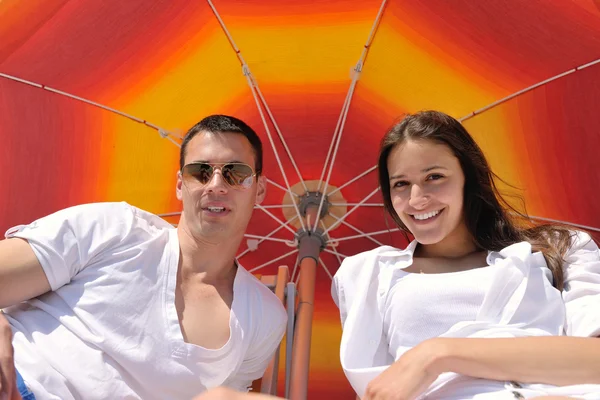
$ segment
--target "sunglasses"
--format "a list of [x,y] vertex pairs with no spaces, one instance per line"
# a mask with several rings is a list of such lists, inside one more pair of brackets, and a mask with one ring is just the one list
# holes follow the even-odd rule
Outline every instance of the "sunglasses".
[[183,167],[181,172],[183,177],[188,179],[192,178],[203,185],[210,183],[216,169],[220,169],[224,180],[230,186],[236,188],[250,188],[253,183],[253,178],[257,175],[252,168],[248,164],[234,162],[230,163],[218,163],[212,164],[201,162],[188,163]]

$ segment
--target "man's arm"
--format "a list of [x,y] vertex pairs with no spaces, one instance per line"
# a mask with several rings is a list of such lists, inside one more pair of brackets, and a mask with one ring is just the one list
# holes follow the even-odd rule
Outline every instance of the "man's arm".
[[45,273],[32,248],[25,240],[18,238],[12,238],[0,241],[0,309],[7,307],[32,298],[38,296],[51,290],[50,285]]
[[5,400],[21,400],[16,383],[16,371],[14,366],[13,357],[14,353],[12,345],[12,330],[8,322],[0,310],[0,399]]
[[223,387],[219,387],[210,390],[194,398],[193,400],[278,400],[276,399],[283,400],[282,398],[264,394],[260,393],[248,393],[235,391],[235,390]]

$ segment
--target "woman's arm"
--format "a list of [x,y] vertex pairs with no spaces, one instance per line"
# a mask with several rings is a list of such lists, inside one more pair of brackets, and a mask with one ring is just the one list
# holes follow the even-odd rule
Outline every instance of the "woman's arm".
[[559,386],[587,383],[600,383],[600,338],[569,337],[487,338],[437,338],[426,340],[405,353],[388,368],[370,382],[362,400],[414,399],[421,394],[444,372],[453,372],[471,377],[502,381],[514,381],[524,383],[544,383]]
[[437,338],[424,342],[420,345],[431,348],[425,352],[437,354],[431,360],[431,368],[435,373],[452,372],[474,377],[503,381],[514,381],[526,383],[541,383],[561,386],[588,383],[600,383],[600,339],[592,338],[557,336],[546,337],[498,338]]
[[527,383],[543,383],[563,386],[572,384],[589,383],[600,383],[600,339],[587,336],[598,336],[600,319],[600,251],[597,245],[588,234],[579,231],[573,238],[572,246],[565,256],[564,274],[566,287],[562,294],[566,309],[566,332],[568,336],[557,336],[510,338],[435,338],[421,344],[436,351],[432,366],[436,372],[450,371],[470,376],[505,381],[515,381]]

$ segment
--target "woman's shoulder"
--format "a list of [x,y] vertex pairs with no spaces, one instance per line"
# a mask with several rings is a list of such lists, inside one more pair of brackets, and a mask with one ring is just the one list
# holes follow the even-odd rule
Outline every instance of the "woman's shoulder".
[[595,242],[592,237],[589,233],[581,230],[570,230],[571,236],[571,243],[572,247],[580,246],[578,247],[580,247],[589,245],[590,243],[595,244]]
[[401,249],[390,246],[379,246],[379,247],[347,257],[343,260],[341,265],[336,274],[337,277],[344,276],[348,276],[355,277],[362,273],[368,272],[377,267],[383,261],[393,260],[400,257],[413,254],[410,246],[405,249]]
[[545,229],[541,230],[536,229],[536,233],[530,237],[526,237],[523,241],[509,245],[498,252],[503,253],[508,249],[522,245],[529,245],[535,248],[542,242],[544,246],[549,246],[559,250],[564,250],[563,255],[567,257],[581,249],[590,248],[598,248],[597,244],[588,232],[581,230],[550,226]]
[[548,236],[546,239],[549,245],[554,247],[560,251],[563,255],[565,260],[582,250],[597,250],[598,248],[597,244],[589,233],[583,230],[563,228],[559,228],[555,230],[549,230],[544,233]]
[[597,244],[589,233],[579,230],[571,230],[571,236],[570,245],[566,253],[564,258],[566,263],[570,263],[575,262],[579,258],[587,253],[598,253],[599,249]]

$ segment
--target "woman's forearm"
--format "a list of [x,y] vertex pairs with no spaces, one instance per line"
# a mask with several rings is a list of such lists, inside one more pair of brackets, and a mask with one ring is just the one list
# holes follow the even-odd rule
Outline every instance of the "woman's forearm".
[[561,386],[588,383],[600,383],[600,338],[560,337],[548,337],[500,338],[435,338],[421,344],[432,346],[436,354],[433,361],[432,369],[439,373],[452,372],[474,377],[503,381],[516,381],[526,383],[543,383]]

